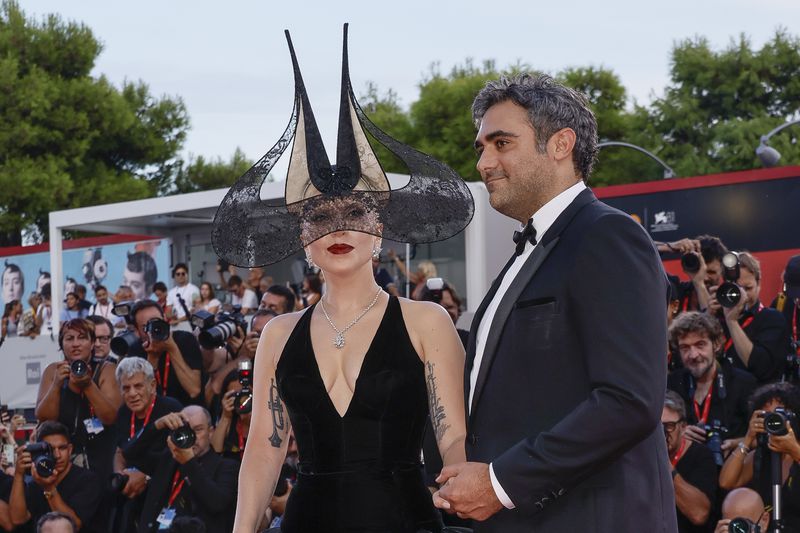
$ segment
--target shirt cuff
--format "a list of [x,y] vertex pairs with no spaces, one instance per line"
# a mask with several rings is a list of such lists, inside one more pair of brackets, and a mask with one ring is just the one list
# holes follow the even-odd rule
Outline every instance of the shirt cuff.
[[492,464],[490,464],[489,467],[490,481],[491,479],[492,486],[497,497],[504,507],[508,509],[515,509],[515,504],[511,500],[503,488],[500,484],[495,475]]

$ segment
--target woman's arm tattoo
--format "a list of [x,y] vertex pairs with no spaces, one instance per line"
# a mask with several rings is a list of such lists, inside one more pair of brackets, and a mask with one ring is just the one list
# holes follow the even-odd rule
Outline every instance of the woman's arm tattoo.
[[446,415],[445,410],[437,390],[436,378],[434,374],[434,364],[430,362],[426,362],[427,371],[426,378],[430,416],[435,437],[437,442],[441,442],[444,435],[450,427],[450,424],[445,423]]

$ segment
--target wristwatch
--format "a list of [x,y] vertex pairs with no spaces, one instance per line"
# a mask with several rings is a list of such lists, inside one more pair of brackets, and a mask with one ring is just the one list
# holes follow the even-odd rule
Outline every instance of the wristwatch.
[[740,442],[737,447],[738,449],[742,454],[743,455],[747,455],[750,451],[750,449],[742,442]]

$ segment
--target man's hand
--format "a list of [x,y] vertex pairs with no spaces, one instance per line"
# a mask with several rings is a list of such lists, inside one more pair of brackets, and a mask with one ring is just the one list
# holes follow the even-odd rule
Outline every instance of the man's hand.
[[168,437],[167,444],[169,449],[175,461],[180,464],[184,464],[191,460],[195,455],[192,448],[184,449],[177,447]]
[[434,505],[451,513],[455,512],[460,518],[467,518],[482,521],[487,519],[504,508],[497,497],[491,482],[488,464],[481,463],[467,462],[444,467],[436,481],[441,487],[433,496]]
[[734,307],[730,308],[723,308],[723,311],[726,322],[730,323],[737,322],[741,316],[745,308],[746,303],[746,298],[742,290],[742,295],[738,303]]
[[671,251],[677,253],[684,254],[692,252],[700,254],[701,250],[701,246],[699,240],[684,238],[676,241],[666,243],[667,248]]
[[16,451],[15,474],[22,478],[26,472],[31,469],[32,463],[32,458],[29,452],[26,451],[26,446],[19,446]]
[[718,286],[715,285],[708,288],[709,296],[709,300],[707,312],[712,315],[716,315],[722,308],[716,297]]
[[731,520],[729,519],[722,519],[720,520],[719,520],[716,527],[714,531],[714,533],[729,533],[729,524]]
[[135,469],[125,469],[121,472],[130,477],[123,489],[122,494],[130,499],[136,498],[139,494],[143,493],[147,486],[147,476],[143,473]]
[[233,390],[226,392],[223,397],[221,402],[222,410],[222,418],[232,419],[234,411],[235,396],[237,391]]
[[[173,337],[172,331],[169,336],[166,340],[162,341],[154,340],[148,336],[150,345],[152,351],[159,352],[169,352],[171,353],[180,352],[180,351]],[[182,321],[182,319],[175,319],[178,321],[175,323]]]
[[52,491],[57,484],[59,475],[59,471],[56,469],[54,469],[52,474],[47,477],[41,477],[35,467],[31,469],[31,474],[34,481],[37,484],[45,491]]
[[702,444],[706,443],[707,437],[705,429],[700,427],[696,425],[688,425],[685,430],[684,434],[684,438],[688,440]]
[[155,425],[156,429],[161,430],[167,429],[171,431],[176,429],[184,425],[185,419],[181,413],[170,413],[160,418],[155,421]]

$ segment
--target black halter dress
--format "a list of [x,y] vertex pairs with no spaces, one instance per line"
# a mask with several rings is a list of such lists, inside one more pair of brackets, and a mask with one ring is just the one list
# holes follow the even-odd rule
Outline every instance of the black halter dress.
[[280,531],[287,533],[337,532],[382,533],[410,533],[441,530],[441,520],[424,483],[420,455],[427,412],[427,396],[423,365],[409,338],[398,299],[390,296],[386,311],[363,361],[351,401],[344,416],[340,416],[329,397],[318,368],[310,337],[310,324],[313,307],[301,317],[287,342],[276,369],[277,387],[288,410],[299,451],[298,478],[289,498]]

